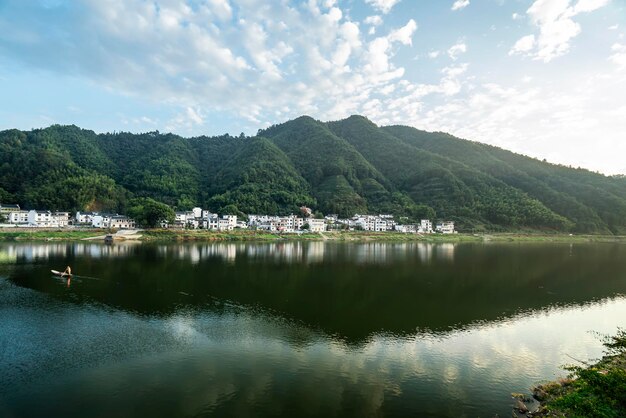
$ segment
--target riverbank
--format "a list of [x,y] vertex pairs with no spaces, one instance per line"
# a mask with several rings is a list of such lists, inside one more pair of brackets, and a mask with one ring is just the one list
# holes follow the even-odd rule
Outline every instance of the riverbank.
[[[626,236],[594,235],[576,235],[552,233],[505,233],[483,234],[430,234],[422,235],[391,232],[349,231],[336,231],[320,233],[284,234],[261,231],[244,230],[224,231],[157,229],[141,230],[141,235],[129,233],[116,235],[120,240],[129,239],[147,242],[242,241],[322,241],[355,242],[427,242],[438,243],[483,242],[555,242],[570,243],[593,242],[626,242]],[[1,228],[0,233],[0,241],[55,241],[96,240],[112,231],[87,228],[57,229],[27,228]]]
[[590,418],[597,417],[610,418],[626,417],[626,330],[620,330],[616,336],[610,337],[605,340],[605,356],[596,363],[579,362],[583,366],[573,366],[566,369],[571,373],[568,377],[536,386],[533,390],[533,396],[515,395],[516,401],[514,416],[521,417],[580,417]]

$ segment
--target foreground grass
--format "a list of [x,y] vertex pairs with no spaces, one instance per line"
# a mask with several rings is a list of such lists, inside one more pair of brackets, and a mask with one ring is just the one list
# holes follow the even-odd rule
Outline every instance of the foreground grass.
[[606,339],[605,343],[605,356],[595,364],[588,364],[567,368],[570,372],[568,378],[538,386],[533,391],[534,397],[542,403],[538,412],[534,413],[532,417],[546,417],[601,418],[626,417],[626,330],[620,330],[617,335]]

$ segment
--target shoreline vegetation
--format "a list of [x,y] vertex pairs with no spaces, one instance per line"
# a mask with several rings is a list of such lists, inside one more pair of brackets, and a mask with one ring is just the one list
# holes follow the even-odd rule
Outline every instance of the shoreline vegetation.
[[72,229],[16,228],[0,228],[0,241],[71,241],[86,240],[97,241],[112,233],[114,241],[168,242],[259,241],[324,241],[347,242],[428,242],[432,243],[491,242],[554,242],[571,243],[594,242],[626,242],[626,236],[608,235],[574,235],[559,233],[526,232],[488,233],[424,234],[426,235],[388,232],[354,231],[291,234],[246,230],[222,231],[168,229],[146,229],[121,233],[103,229],[81,228]]
[[620,329],[615,336],[605,337],[603,343],[605,347],[604,355],[601,359],[594,363],[577,360],[581,365],[564,367],[570,374],[565,378],[535,386],[532,390],[532,396],[513,394],[515,401],[513,417],[531,417],[616,418],[626,416],[626,330]]

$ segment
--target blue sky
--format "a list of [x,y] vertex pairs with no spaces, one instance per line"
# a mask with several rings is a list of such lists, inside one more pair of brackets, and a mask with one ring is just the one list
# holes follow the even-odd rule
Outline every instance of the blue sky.
[[171,131],[182,135],[253,134],[260,128],[306,114],[322,120],[334,120],[361,113],[380,125],[403,124],[431,131],[445,131],[464,138],[492,144],[539,158],[608,173],[626,173],[626,2],[617,0],[223,0],[0,0],[0,129],[44,127],[54,123],[73,124],[97,131]]

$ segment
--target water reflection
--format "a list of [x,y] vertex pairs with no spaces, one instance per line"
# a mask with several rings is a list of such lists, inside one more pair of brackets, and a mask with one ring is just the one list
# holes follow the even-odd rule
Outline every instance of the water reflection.
[[[227,243],[215,244],[165,245],[38,244],[0,244],[0,258],[15,259],[16,263],[8,276],[13,283],[79,303],[91,301],[135,313],[167,316],[183,307],[199,307],[220,313],[229,304],[254,308],[306,324],[354,344],[361,344],[373,335],[382,332],[411,336],[415,331],[443,333],[468,327],[484,321],[499,321],[526,312],[540,310],[553,306],[584,304],[626,292],[626,246],[617,244],[561,245],[498,245],[406,243],[393,244],[377,243],[342,244],[325,242],[280,242],[256,244]],[[70,264],[77,276],[71,280],[70,292],[50,275],[49,269]]]
[[[469,244],[277,242],[259,244],[119,245],[107,246],[91,243],[0,244],[0,416],[79,416],[82,411],[99,411],[101,416],[141,413],[147,416],[213,415],[218,416],[487,416],[510,414],[510,393],[523,391],[536,382],[552,378],[571,357],[586,359],[600,355],[600,341],[590,331],[614,333],[626,316],[626,247],[618,244],[482,245]],[[71,264],[76,276],[68,283],[50,275],[50,269]]]
[[[243,258],[260,262],[272,262],[292,264],[314,264],[348,257],[354,264],[389,264],[408,257],[415,257],[424,263],[429,263],[433,260],[453,262],[456,244],[450,243],[437,244],[417,242],[397,243],[362,243],[346,245],[319,241],[305,242],[294,241],[290,242],[254,243],[217,243],[174,245],[168,244],[156,245],[157,252],[160,257],[172,257],[198,264],[203,260],[219,258],[228,263],[233,263],[238,259]],[[103,245],[99,243],[57,243],[17,244],[5,244],[0,247],[0,260],[6,257],[26,262],[43,261],[51,257],[61,257],[76,256],[94,258],[128,257],[136,254],[138,243],[118,243],[114,245]]]
[[589,330],[612,333],[626,315],[626,298],[616,298],[581,307],[555,308],[496,323],[485,322],[472,328],[439,335],[415,333],[404,337],[376,333],[358,347],[296,322],[248,309],[232,308],[216,314],[201,308],[183,309],[164,317],[148,317],[91,305],[82,305],[50,299],[45,295],[0,281],[0,329],[3,345],[0,367],[0,415],[39,416],[79,416],[86,411],[96,411],[103,416],[134,416],[139,407],[143,416],[276,416],[492,416],[497,413],[507,417],[510,412],[510,392],[523,391],[537,381],[553,378],[570,356],[587,359],[600,356],[599,341]]
[[108,245],[104,245],[100,243],[44,243],[24,244],[20,243],[16,244],[2,244],[0,247],[0,259],[9,258],[16,261],[29,263],[31,262],[44,261],[52,257],[66,257],[70,255],[74,256],[94,258],[126,257],[132,254],[133,247],[138,244]]

